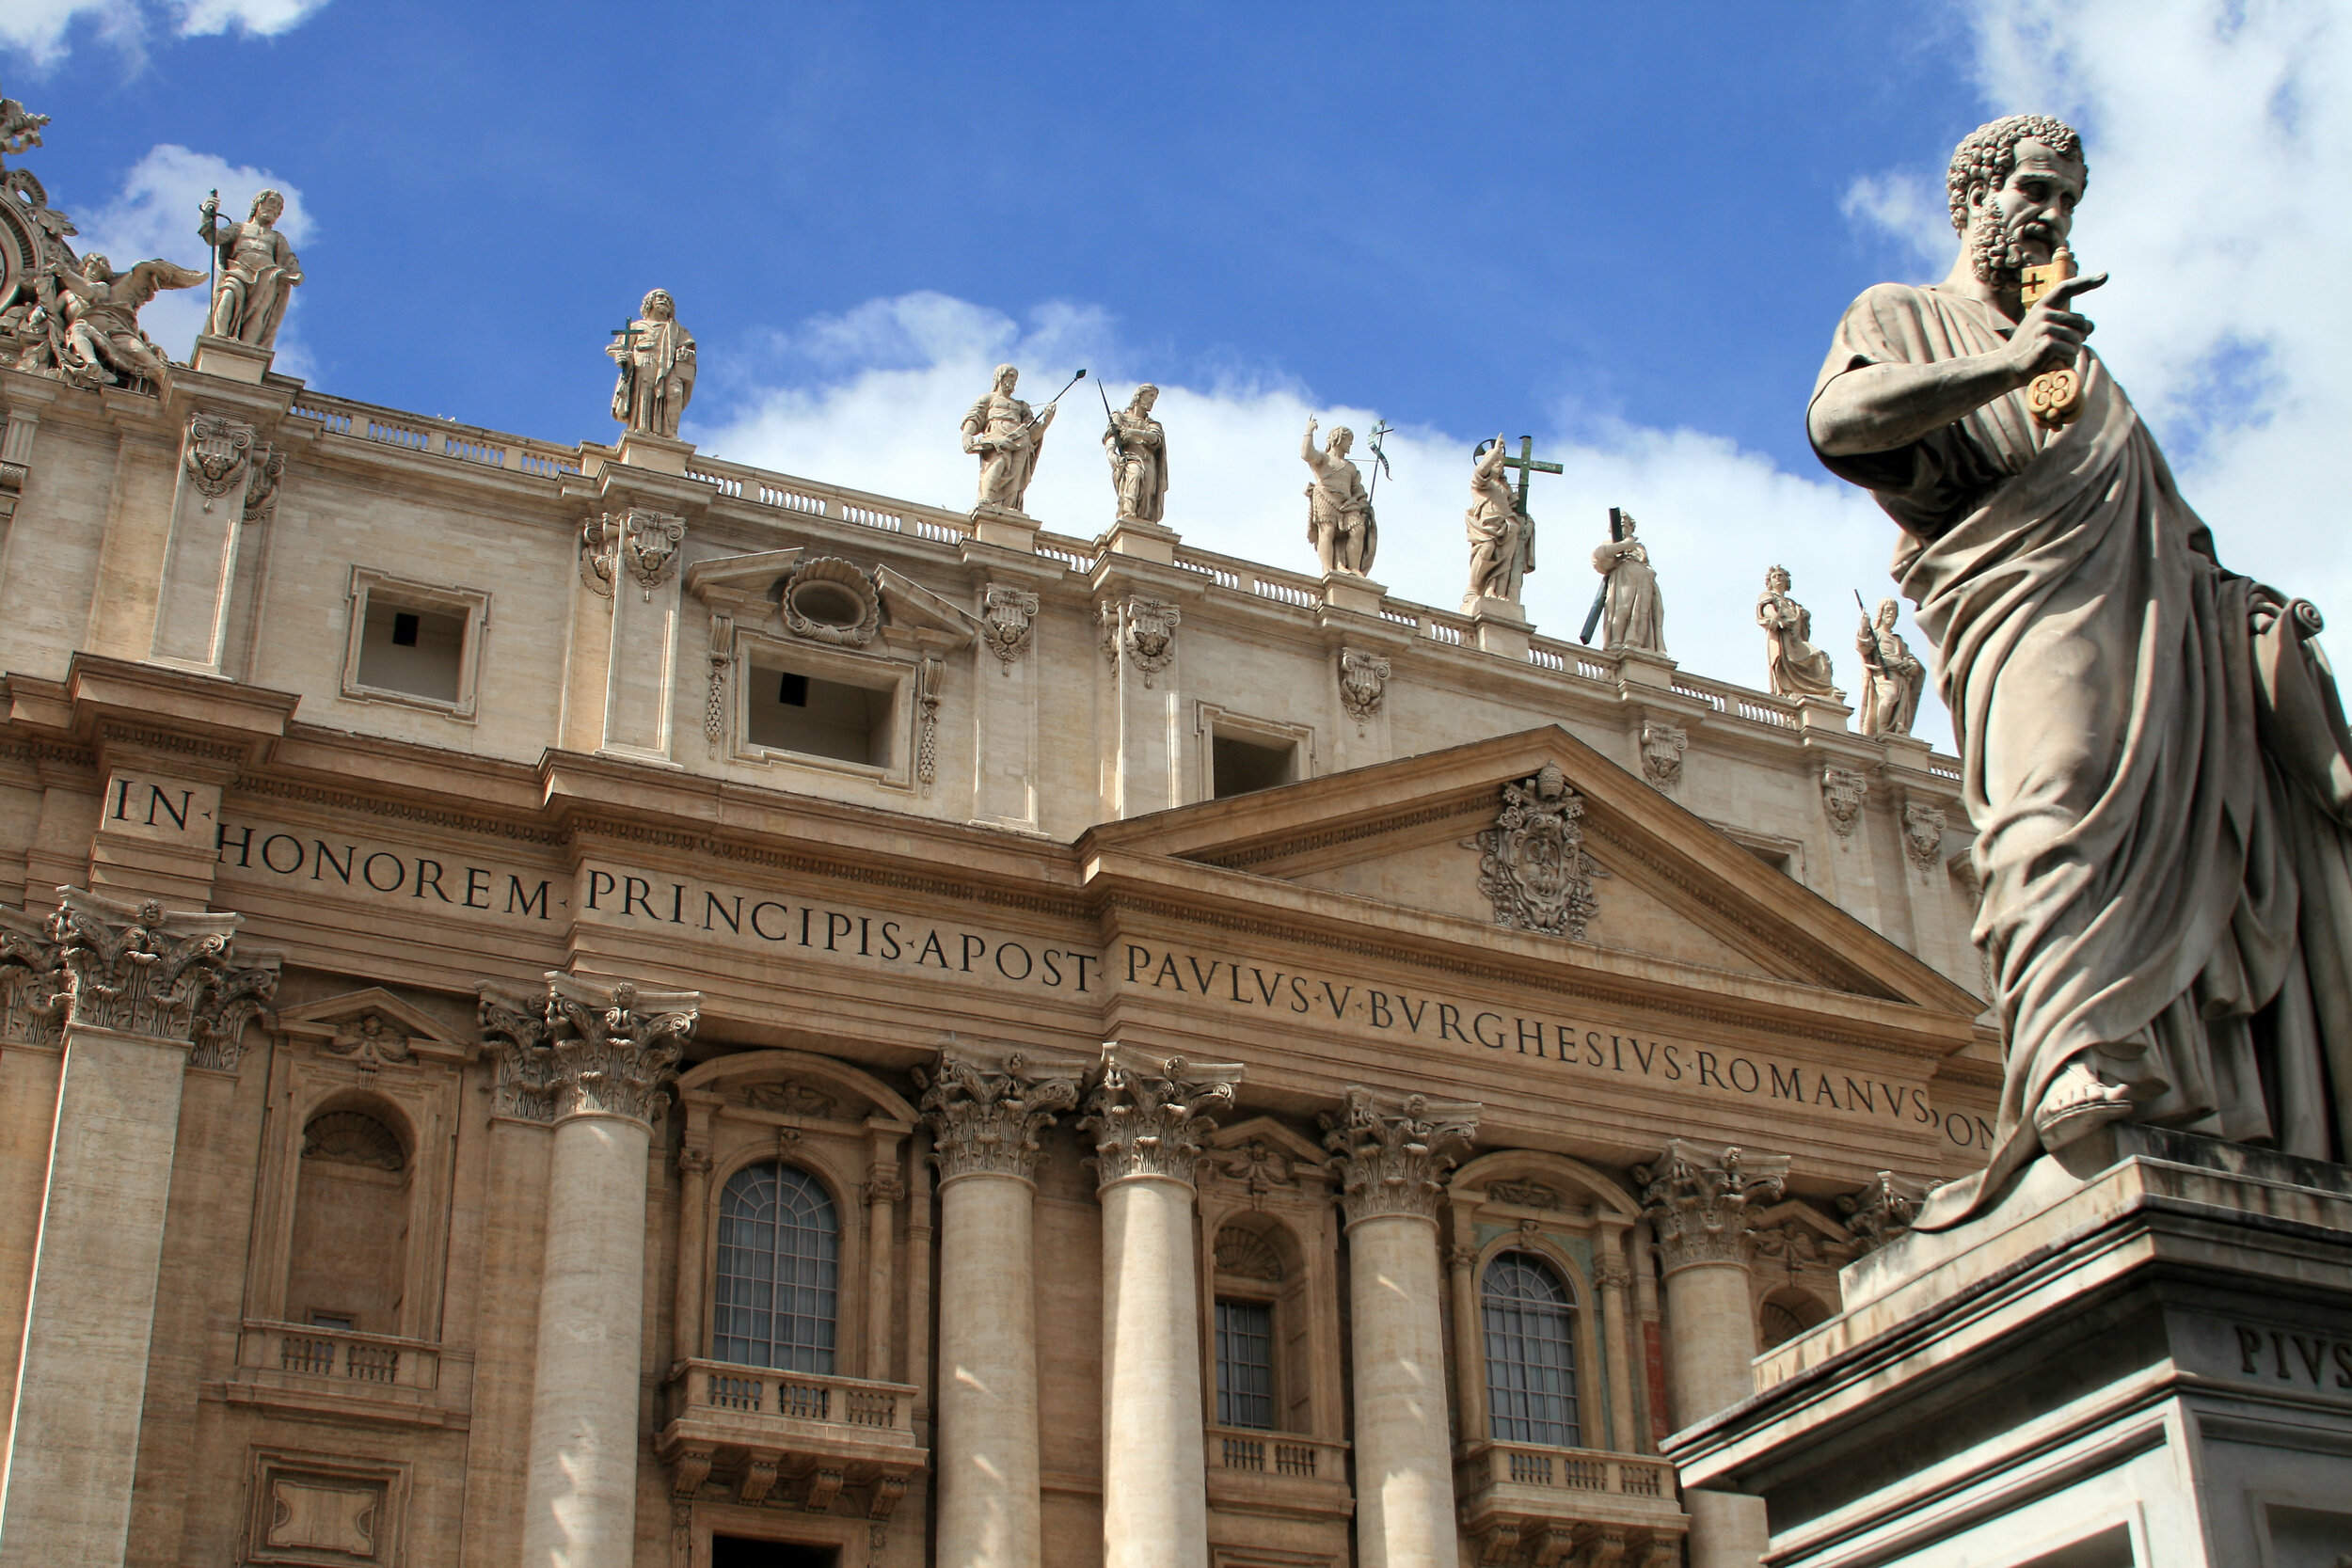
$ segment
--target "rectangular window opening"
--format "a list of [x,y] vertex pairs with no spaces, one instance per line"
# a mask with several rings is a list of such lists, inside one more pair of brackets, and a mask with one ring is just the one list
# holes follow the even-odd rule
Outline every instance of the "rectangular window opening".
[[1221,1426],[1274,1431],[1273,1343],[1273,1307],[1266,1303],[1219,1300],[1216,1304],[1216,1340],[1217,1418]]
[[837,1568],[840,1554],[837,1547],[759,1540],[752,1538],[715,1534],[711,1537],[710,1568]]
[[1294,781],[1297,747],[1294,744],[1265,744],[1216,733],[1212,738],[1213,798],[1221,799],[1285,784]]
[[353,1315],[314,1310],[309,1316],[309,1326],[335,1331],[349,1332],[355,1330],[356,1321]]
[[363,686],[453,704],[459,700],[469,617],[461,612],[405,608],[370,594],[366,598],[357,680]]
[[883,768],[891,766],[895,686],[866,687],[788,671],[756,667],[746,684],[747,712],[746,737],[752,745]]

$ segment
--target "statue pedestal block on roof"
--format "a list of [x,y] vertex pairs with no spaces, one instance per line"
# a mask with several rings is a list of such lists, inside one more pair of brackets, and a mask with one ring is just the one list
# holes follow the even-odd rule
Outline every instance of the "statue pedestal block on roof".
[[693,443],[644,431],[628,431],[619,438],[617,462],[627,466],[681,477],[687,473],[687,461],[696,450]]
[[1523,608],[1518,601],[1486,595],[1472,595],[1466,601],[1462,611],[1471,622],[1479,649],[1521,660],[1527,657],[1531,644],[1532,629]]
[[1387,593],[1386,586],[1360,575],[1336,571],[1326,575],[1321,579],[1322,597],[1326,607],[1366,615],[1378,615]]
[[207,333],[197,336],[191,367],[199,372],[255,386],[261,385],[274,358],[274,350]]
[[2334,1563],[2352,1542],[2352,1168],[2123,1122],[2041,1161],[1991,1211],[1959,1231],[1905,1234],[1842,1271],[1848,1311],[1757,1359],[1756,1397],[1671,1437],[1664,1446],[1686,1487],[1745,1492],[1768,1500],[1773,1564],[1792,1568],[1837,1562]]
[[1097,540],[1099,546],[1104,552],[1171,565],[1181,536],[1177,531],[1158,523],[1125,516]]

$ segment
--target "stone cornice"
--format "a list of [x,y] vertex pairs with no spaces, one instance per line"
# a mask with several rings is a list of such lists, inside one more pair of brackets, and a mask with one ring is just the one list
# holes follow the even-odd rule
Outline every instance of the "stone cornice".
[[1180,1055],[1158,1053],[1111,1041],[1104,1046],[1100,1069],[1078,1127],[1093,1135],[1098,1190],[1133,1178],[1165,1178],[1192,1185],[1207,1135],[1215,1130],[1214,1115],[1232,1106],[1244,1069],[1238,1064],[1194,1063]]
[[1672,1139],[1656,1161],[1630,1173],[1641,1189],[1645,1215],[1651,1222],[1666,1274],[1694,1264],[1724,1263],[1746,1266],[1751,1255],[1746,1212],[1750,1201],[1776,1199],[1784,1189],[1789,1156],[1755,1153],[1737,1147],[1715,1148]]
[[1346,1087],[1344,1112],[1321,1117],[1343,1189],[1342,1203],[1348,1226],[1383,1215],[1437,1219],[1454,1153],[1470,1149],[1482,1108],[1477,1103],[1437,1101],[1419,1095],[1399,1096],[1351,1085]]
[[550,971],[544,995],[525,998],[502,992],[486,983],[479,987],[479,1016],[485,1038],[498,1051],[498,1114],[527,1120],[555,1122],[579,1115],[612,1115],[651,1124],[662,1115],[683,1047],[698,1021],[701,993],[643,990],[629,982],[598,983]]
[[915,1072],[924,1089],[920,1105],[932,1134],[933,1157],[941,1186],[965,1176],[996,1175],[1031,1180],[1039,1155],[1039,1135],[1062,1113],[1077,1105],[1084,1065],[949,1039],[930,1073]]

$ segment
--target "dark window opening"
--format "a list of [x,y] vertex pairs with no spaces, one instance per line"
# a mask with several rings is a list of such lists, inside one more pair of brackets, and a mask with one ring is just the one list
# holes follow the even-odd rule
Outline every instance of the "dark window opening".
[[458,702],[469,618],[464,613],[405,609],[381,602],[372,594],[366,602],[357,680],[363,686],[449,703]]
[[1265,1303],[1219,1300],[1216,1302],[1216,1338],[1217,1420],[1219,1425],[1263,1430],[1275,1429],[1273,1374],[1273,1308]]
[[834,1547],[756,1540],[732,1536],[715,1535],[711,1537],[710,1568],[838,1568],[839,1551]]
[[420,631],[420,617],[414,612],[399,611],[394,613],[391,641],[395,646],[413,647],[418,646]]
[[805,708],[808,705],[810,683],[806,676],[790,673],[780,673],[778,702],[784,705]]
[[786,671],[755,667],[747,684],[746,739],[753,745],[884,768],[891,766],[894,691],[892,687],[871,688]]
[[1213,798],[1222,799],[1293,783],[1296,747],[1290,745],[1264,745],[1216,734],[1212,742]]

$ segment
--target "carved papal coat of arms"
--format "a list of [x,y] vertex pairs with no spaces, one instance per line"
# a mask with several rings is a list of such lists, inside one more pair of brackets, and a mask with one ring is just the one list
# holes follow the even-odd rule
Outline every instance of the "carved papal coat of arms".
[[1494,920],[1502,927],[1565,935],[1580,942],[1598,907],[1591,890],[1597,869],[1581,847],[1583,804],[1556,763],[1547,763],[1534,777],[1502,785],[1503,804],[1495,826],[1477,834],[1472,844],[1482,851],[1478,886],[1492,902]]

